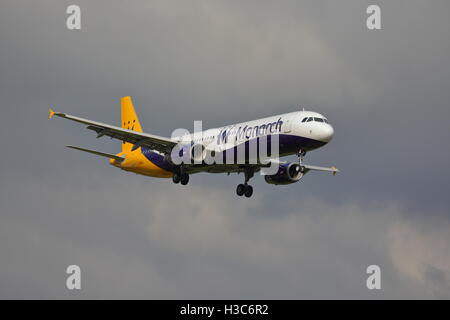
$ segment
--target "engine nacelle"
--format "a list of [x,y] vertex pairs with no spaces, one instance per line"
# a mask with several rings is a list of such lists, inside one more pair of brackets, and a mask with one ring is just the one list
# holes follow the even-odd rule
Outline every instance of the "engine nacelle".
[[298,181],[303,177],[302,168],[299,164],[295,162],[287,163],[280,165],[277,173],[273,175],[265,175],[265,181],[269,184],[282,185],[294,183]]

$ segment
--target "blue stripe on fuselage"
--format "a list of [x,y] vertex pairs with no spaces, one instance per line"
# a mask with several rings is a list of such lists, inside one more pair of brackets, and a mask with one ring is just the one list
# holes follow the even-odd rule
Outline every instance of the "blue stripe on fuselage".
[[150,149],[145,147],[141,147],[141,151],[144,156],[151,162],[162,169],[169,171],[173,171],[173,170],[175,166],[165,159],[164,155],[162,155]]
[[[320,147],[326,144],[326,142],[319,141],[312,139],[294,135],[283,134],[279,134],[279,150],[280,156],[284,156],[297,153],[301,149],[305,151],[309,151]],[[165,170],[169,171],[173,171],[176,166],[175,166],[165,159],[164,155],[162,155],[150,149],[145,147],[141,147],[141,152],[146,158],[157,166]],[[240,145],[254,143],[259,138],[255,138],[241,143],[239,146],[235,147],[235,151]],[[231,148],[223,151],[225,153],[231,150]]]
[[325,145],[327,143],[320,141],[300,136],[295,135],[279,134],[279,144],[280,144],[279,148],[280,156],[284,156],[284,155],[297,153],[301,149],[305,151],[308,151],[316,149]]

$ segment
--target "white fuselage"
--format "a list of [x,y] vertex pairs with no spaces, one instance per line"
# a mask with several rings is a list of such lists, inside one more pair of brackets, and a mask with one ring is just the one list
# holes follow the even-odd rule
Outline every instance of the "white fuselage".
[[331,140],[334,134],[334,129],[325,117],[317,112],[309,111],[297,111],[295,112],[287,113],[259,119],[206,130],[173,138],[175,140],[185,142],[191,142],[201,144],[209,149],[221,151],[250,140],[260,137],[272,135],[280,135],[280,149],[283,154],[291,154],[296,152],[300,149],[307,151],[323,146]]

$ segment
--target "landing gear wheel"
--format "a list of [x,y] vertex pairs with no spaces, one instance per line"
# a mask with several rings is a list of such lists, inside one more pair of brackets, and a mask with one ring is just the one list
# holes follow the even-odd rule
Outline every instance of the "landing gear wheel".
[[174,172],[172,178],[173,182],[176,184],[178,184],[180,182],[181,178],[181,174],[178,172]]
[[255,168],[250,166],[248,166],[244,168],[245,180],[244,184],[239,184],[237,187],[236,192],[238,196],[240,196],[244,195],[247,197],[251,197],[253,193],[253,187],[247,184],[248,182],[254,175]]
[[253,193],[253,189],[251,185],[247,185],[245,189],[245,194],[244,192],[245,197],[249,198],[250,197],[251,197]]
[[188,184],[189,180],[189,175],[185,173],[184,172],[181,176],[181,179],[180,180],[182,185],[184,185]]
[[236,189],[236,194],[239,196],[245,195],[244,194],[246,190],[246,188],[244,184],[239,184]]

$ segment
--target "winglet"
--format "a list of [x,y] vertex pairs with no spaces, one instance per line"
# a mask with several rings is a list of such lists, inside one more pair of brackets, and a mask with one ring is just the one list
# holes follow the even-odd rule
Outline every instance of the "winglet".
[[50,107],[49,112],[49,119],[51,119],[54,115],[55,113]]
[[330,167],[334,170],[333,171],[332,173],[334,177],[338,171],[339,173],[339,169],[338,169],[334,166]]

